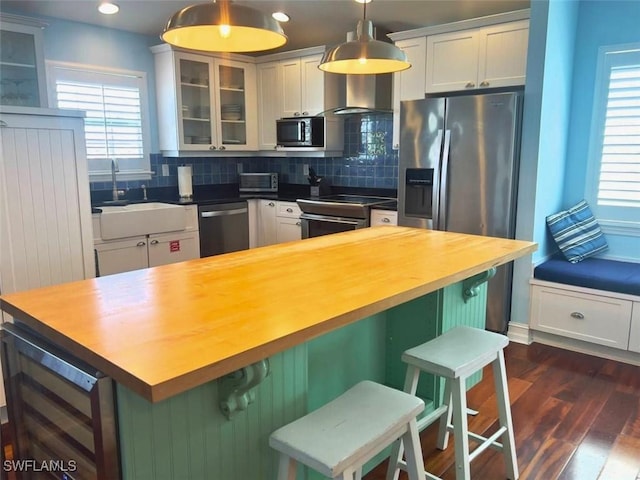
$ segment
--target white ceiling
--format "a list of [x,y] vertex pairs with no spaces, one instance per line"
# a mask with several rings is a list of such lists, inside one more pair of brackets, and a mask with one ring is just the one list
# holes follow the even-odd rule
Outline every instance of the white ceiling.
[[[158,36],[169,18],[174,12],[186,6],[203,0],[184,1],[180,0],[114,0],[120,7],[120,13],[110,16],[101,15],[97,11],[98,0],[0,0],[0,11],[31,16],[59,18],[149,35]],[[237,0],[237,4],[251,6],[269,14],[280,9],[290,15],[292,21],[282,24],[288,39],[287,45],[273,52],[322,45],[332,45],[345,41],[346,32],[354,30],[357,22],[363,15],[363,5],[352,0]],[[372,20],[379,32],[395,32],[521,9],[529,8],[530,0],[373,0],[367,7],[367,18]]]

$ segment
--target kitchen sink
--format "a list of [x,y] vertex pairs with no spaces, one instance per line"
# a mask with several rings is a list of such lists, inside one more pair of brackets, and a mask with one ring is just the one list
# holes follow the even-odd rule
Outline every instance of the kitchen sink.
[[185,210],[184,206],[158,202],[149,202],[147,203],[136,203],[124,205],[103,206],[99,207],[102,211],[100,218],[101,237],[105,240],[174,231],[184,230],[186,226]]

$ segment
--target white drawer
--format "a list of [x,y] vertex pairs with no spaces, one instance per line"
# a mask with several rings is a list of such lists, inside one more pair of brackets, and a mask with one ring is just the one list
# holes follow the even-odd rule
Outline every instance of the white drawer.
[[376,209],[372,209],[371,212],[370,226],[385,225],[397,225],[397,211],[386,210]]
[[277,216],[282,217],[299,218],[302,213],[296,202],[289,202],[277,201]]
[[542,331],[593,343],[626,350],[629,344],[629,336],[631,320],[632,302],[609,297],[580,293],[569,290],[533,285],[532,288],[531,329]]

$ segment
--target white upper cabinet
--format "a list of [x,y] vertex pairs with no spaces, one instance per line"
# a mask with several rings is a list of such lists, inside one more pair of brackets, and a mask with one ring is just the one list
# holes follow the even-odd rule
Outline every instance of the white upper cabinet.
[[151,48],[155,55],[157,100],[160,147],[162,152],[172,154],[194,152],[220,153],[233,150],[246,151],[257,150],[258,139],[257,116],[256,69],[254,64],[235,60],[217,58],[204,55],[175,51],[166,45]]
[[480,44],[478,68],[478,77],[480,88],[489,87],[498,87],[516,85],[524,85],[526,70],[529,29],[529,24],[528,20],[497,25],[480,30]]
[[427,38],[426,92],[437,92],[463,90],[477,87],[479,40],[479,30],[471,30],[431,36]]
[[426,75],[426,37],[419,37],[395,42],[396,46],[403,50],[412,66],[408,69],[394,74],[393,79],[393,138],[392,142],[394,150],[398,148],[399,140],[400,108],[400,102],[404,100],[411,100],[424,98],[426,89],[425,85]]
[[431,93],[490,88],[518,85],[523,85],[525,81],[526,63],[528,40],[528,19],[485,27],[427,36],[426,92]]
[[37,107],[46,107],[47,103],[44,61],[42,42],[42,28],[37,25],[30,25],[15,23],[6,20],[12,16],[0,15],[0,104],[7,105]]

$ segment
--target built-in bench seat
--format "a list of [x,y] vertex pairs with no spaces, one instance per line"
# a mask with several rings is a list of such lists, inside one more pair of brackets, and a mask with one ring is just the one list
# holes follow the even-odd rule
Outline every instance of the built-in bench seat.
[[634,263],[595,258],[589,258],[577,263],[571,263],[561,258],[553,258],[536,267],[534,271],[534,278],[546,281],[626,294],[640,296],[640,263]]
[[588,258],[576,263],[571,263],[561,257],[555,257],[535,267],[531,283],[531,294],[530,329],[533,340],[640,365],[640,264],[596,258]]

